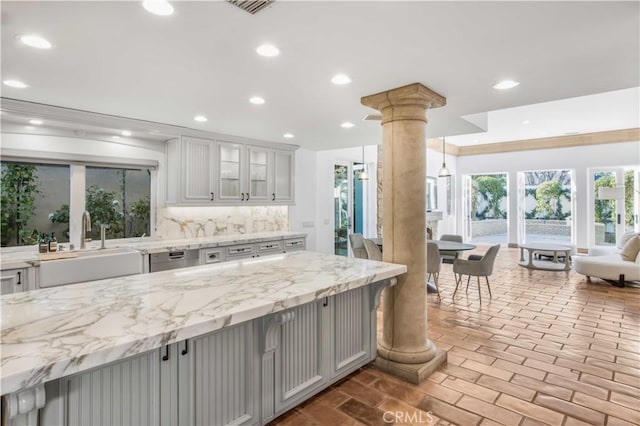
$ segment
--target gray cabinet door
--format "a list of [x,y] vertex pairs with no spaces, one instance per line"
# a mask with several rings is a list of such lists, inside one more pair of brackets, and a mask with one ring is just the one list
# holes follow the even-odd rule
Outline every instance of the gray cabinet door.
[[159,351],[155,350],[85,372],[69,376],[46,384],[47,405],[41,410],[40,425],[133,425],[159,425],[159,400],[160,396],[159,379]]
[[27,276],[26,269],[14,269],[10,270],[5,270],[1,272],[0,277],[0,294],[9,294],[29,290],[27,283]]
[[195,202],[209,204],[215,200],[214,180],[215,148],[215,143],[209,140],[183,137],[182,154],[183,161],[182,170],[183,187],[182,194],[182,201],[189,203]]
[[228,328],[179,343],[179,366],[180,370],[179,407],[180,424],[185,426],[190,425],[250,425],[259,424],[259,355],[257,349],[257,334],[253,320]]
[[327,358],[330,352],[328,334],[330,330],[329,321],[328,298],[322,301],[309,303],[292,309],[294,316],[293,320],[282,324],[280,332],[280,343],[276,350],[275,357],[275,411],[276,415],[285,411],[296,405],[321,388],[326,385],[328,373]]
[[332,324],[334,339],[332,362],[332,377],[347,374],[351,371],[369,361],[371,346],[370,341],[371,337],[370,332],[371,327],[369,295],[370,287],[367,286],[338,294],[331,299],[332,319]]

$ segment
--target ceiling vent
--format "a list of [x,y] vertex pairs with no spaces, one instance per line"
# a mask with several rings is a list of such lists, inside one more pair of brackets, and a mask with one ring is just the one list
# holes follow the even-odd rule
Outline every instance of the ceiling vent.
[[268,6],[276,0],[256,0],[252,1],[246,0],[247,1],[241,0],[228,0],[228,2],[251,14],[255,14]]

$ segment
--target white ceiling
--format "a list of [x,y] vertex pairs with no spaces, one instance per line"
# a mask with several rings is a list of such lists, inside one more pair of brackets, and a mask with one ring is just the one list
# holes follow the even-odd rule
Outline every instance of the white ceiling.
[[463,135],[446,138],[447,143],[463,146],[509,141],[544,138],[582,133],[587,133],[621,129],[640,128],[640,87],[627,89],[518,107],[478,114],[486,120],[487,128],[486,132]]
[[[174,2],[176,13],[168,18],[151,15],[137,2],[2,2],[2,79],[18,78],[31,86],[25,89],[2,87],[4,97],[62,106],[271,141],[295,143],[312,150],[374,144],[382,140],[379,122],[361,122],[362,116],[373,111],[360,105],[360,97],[414,82],[423,83],[447,98],[448,106],[428,112],[428,137],[478,132],[479,128],[460,117],[498,110],[640,86],[640,3],[632,2],[289,2],[280,0],[253,16],[225,2]],[[55,45],[48,51],[37,50],[18,44],[17,34],[39,33]],[[264,41],[277,45],[283,53],[275,59],[256,56],[255,48]],[[520,86],[508,91],[496,91],[490,86],[507,77],[521,82]],[[353,84],[335,87],[328,81],[337,72],[350,74]],[[268,103],[259,107],[248,102],[248,97],[261,94]],[[210,120],[203,124],[192,121],[195,114],[205,114]],[[339,127],[345,120],[357,124],[352,130]],[[282,139],[284,132],[295,133],[295,140]],[[541,119],[531,114],[531,125]],[[493,113],[488,116],[490,125],[494,122]]]

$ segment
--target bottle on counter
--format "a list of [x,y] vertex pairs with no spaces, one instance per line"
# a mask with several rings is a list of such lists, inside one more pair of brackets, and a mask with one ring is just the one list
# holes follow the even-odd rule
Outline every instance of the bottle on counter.
[[44,233],[42,233],[38,242],[38,252],[41,253],[47,253],[48,251],[48,244],[46,240],[46,237]]
[[54,232],[52,232],[51,235],[51,237],[48,243],[48,248],[49,252],[56,252],[58,249],[58,243],[56,238],[55,237]]

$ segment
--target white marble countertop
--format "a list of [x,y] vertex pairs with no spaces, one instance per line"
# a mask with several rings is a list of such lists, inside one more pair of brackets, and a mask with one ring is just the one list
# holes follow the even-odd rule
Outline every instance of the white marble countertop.
[[[125,240],[107,241],[106,245],[108,248],[127,247],[139,250],[143,254],[148,254],[179,250],[183,250],[224,246],[247,243],[305,237],[306,233],[282,231],[229,235],[171,240],[153,239],[148,239],[140,241],[129,241]],[[40,261],[36,245],[27,247],[3,248],[0,252],[0,269],[4,270],[20,268],[26,268],[39,265]],[[99,241],[89,243],[89,247],[99,247]]]
[[0,395],[13,392],[176,342],[345,291],[405,273],[407,266],[303,251],[253,259],[103,280],[0,296]]

